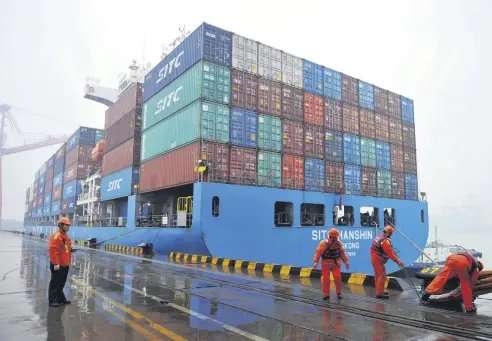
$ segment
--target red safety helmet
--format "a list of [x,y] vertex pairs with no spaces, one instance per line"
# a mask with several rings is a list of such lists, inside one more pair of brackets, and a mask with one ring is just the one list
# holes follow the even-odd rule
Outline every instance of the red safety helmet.
[[333,228],[329,230],[328,235],[330,237],[339,237],[340,235],[339,231],[337,229]]
[[394,232],[394,228],[388,225],[384,228],[383,232],[384,231],[385,233],[389,233],[393,234]]

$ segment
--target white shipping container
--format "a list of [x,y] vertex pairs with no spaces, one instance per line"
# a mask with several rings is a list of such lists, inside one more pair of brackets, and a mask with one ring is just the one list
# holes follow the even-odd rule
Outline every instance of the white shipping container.
[[252,40],[233,34],[232,59],[232,67],[239,70],[248,72],[256,74],[258,73],[258,43]]
[[298,88],[303,88],[303,61],[302,59],[283,52],[282,53],[282,82],[288,85]]
[[275,49],[265,45],[259,44],[258,70],[258,74],[263,77],[277,81],[281,81],[282,54],[280,50]]

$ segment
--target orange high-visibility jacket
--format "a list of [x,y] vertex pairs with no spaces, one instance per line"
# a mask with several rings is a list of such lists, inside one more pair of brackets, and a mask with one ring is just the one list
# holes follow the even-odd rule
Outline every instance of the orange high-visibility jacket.
[[50,259],[52,264],[56,265],[65,266],[69,266],[71,261],[71,242],[70,238],[67,233],[62,231],[63,230],[59,230],[51,235],[49,245],[49,253]]
[[371,247],[371,256],[377,258],[379,257],[386,261],[388,260],[388,258],[394,261],[398,261],[398,257],[394,254],[392,245],[389,239],[383,233],[375,238]]
[[346,254],[344,250],[342,242],[338,240],[335,242],[333,242],[328,238],[321,241],[318,246],[316,250],[313,258],[313,262],[317,264],[319,261],[320,257],[322,257],[322,262],[330,262],[330,261],[338,263],[337,260],[340,259],[345,263],[349,262],[348,261]]

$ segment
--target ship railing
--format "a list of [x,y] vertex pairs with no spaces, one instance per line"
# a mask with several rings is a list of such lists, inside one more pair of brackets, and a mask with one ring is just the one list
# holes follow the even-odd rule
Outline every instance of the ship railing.
[[186,214],[186,222],[184,227],[183,224],[178,224],[178,214],[166,214],[162,215],[138,216],[137,215],[136,224],[137,228],[149,227],[162,228],[187,228],[191,227],[192,223],[192,214]]
[[286,212],[281,212],[274,215],[275,222],[275,225],[280,227],[285,226],[285,227],[292,226],[293,222],[293,217],[292,213]]
[[324,214],[312,213],[303,213],[301,219],[302,217],[301,224],[303,226],[324,226],[324,221],[325,217]]
[[121,217],[105,218],[94,218],[90,221],[89,217],[81,216],[74,218],[74,225],[82,226],[99,227],[112,227],[119,226],[123,227],[127,225],[127,217]]

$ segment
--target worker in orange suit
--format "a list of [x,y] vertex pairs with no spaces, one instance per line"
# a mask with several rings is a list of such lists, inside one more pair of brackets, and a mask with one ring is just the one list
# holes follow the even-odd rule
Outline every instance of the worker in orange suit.
[[425,293],[421,299],[425,302],[429,300],[430,295],[441,292],[446,282],[456,276],[458,276],[461,286],[461,293],[463,301],[463,308],[466,314],[476,312],[476,308],[473,302],[472,293],[472,289],[478,279],[480,271],[483,271],[483,263],[467,253],[459,253],[448,256],[443,269],[426,288]]
[[323,300],[328,300],[330,297],[330,272],[334,273],[333,274],[338,299],[342,299],[341,262],[345,264],[346,269],[349,269],[349,265],[347,257],[342,244],[338,239],[340,235],[339,231],[333,228],[328,233],[328,238],[321,241],[316,249],[313,260],[314,265],[313,266],[315,270],[318,266],[320,256],[322,259],[322,282]]
[[390,239],[394,232],[393,226],[386,226],[383,231],[383,234],[378,235],[373,241],[371,248],[371,262],[373,266],[375,274],[376,298],[383,299],[389,299],[388,293],[384,292],[387,275],[386,272],[385,265],[389,259],[393,260],[401,267],[405,266],[394,253]]
[[70,220],[66,216],[59,219],[58,225],[59,229],[50,236],[49,248],[51,279],[49,285],[49,305],[52,307],[57,307],[61,304],[70,304],[70,300],[67,300],[63,292],[63,289],[65,285],[71,261],[71,255],[72,251],[70,238],[68,235],[69,228],[71,224]]

